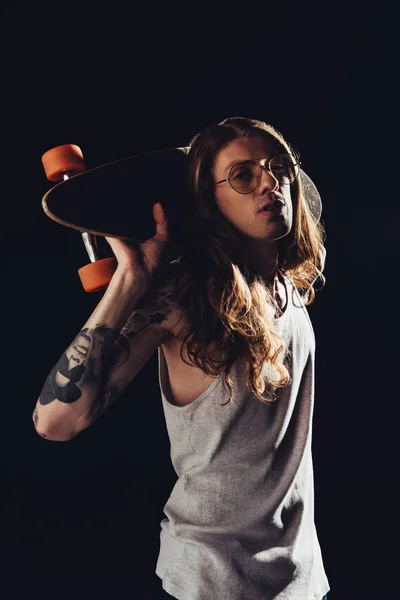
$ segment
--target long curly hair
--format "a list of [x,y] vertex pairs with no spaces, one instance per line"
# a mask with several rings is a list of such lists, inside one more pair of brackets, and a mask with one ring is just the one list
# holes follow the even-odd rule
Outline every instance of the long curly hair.
[[[229,223],[217,207],[212,182],[213,168],[217,154],[228,144],[239,137],[259,136],[273,143],[279,151],[287,152],[299,159],[298,153],[273,126],[255,119],[235,117],[210,126],[192,138],[189,147],[189,185],[193,202],[188,205],[180,247],[170,245],[165,256],[165,264],[171,265],[167,275],[172,282],[171,293],[187,324],[182,330],[179,337],[182,342],[180,356],[187,365],[200,367],[207,375],[217,376],[224,370],[230,402],[233,396],[230,370],[237,359],[243,359],[248,387],[259,400],[269,403],[277,401],[273,388],[284,388],[291,380],[289,353],[274,324],[274,316],[279,309],[275,302],[269,285],[249,269],[243,249],[247,238]],[[277,269],[280,273],[289,277],[298,290],[306,306],[315,300],[314,282],[320,279],[325,286],[325,279],[323,275],[325,230],[321,223],[316,224],[304,197],[300,176],[291,185],[291,195],[293,206],[293,225],[291,231],[279,240]],[[265,361],[269,367],[268,392],[262,371]],[[209,350],[217,346],[222,358],[214,358]],[[182,356],[184,345],[191,363]]]

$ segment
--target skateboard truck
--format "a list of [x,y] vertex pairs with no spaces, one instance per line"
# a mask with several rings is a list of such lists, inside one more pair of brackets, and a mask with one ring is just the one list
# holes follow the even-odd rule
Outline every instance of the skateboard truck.
[[[98,258],[97,237],[93,234],[81,230],[82,237],[88,255],[91,262],[77,270],[82,284],[86,292],[90,292],[101,291],[107,288],[117,267],[118,263],[115,257],[100,259]],[[52,148],[42,155],[42,163],[48,180],[54,182],[62,182],[81,173],[86,169],[82,151],[77,145],[71,144],[67,144]]]

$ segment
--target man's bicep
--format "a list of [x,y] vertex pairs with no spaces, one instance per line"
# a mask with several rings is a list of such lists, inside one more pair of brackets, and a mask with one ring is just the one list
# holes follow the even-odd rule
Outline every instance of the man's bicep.
[[112,352],[105,366],[99,392],[87,418],[85,429],[104,413],[109,406],[125,391],[143,367],[150,359],[161,344],[173,335],[158,325],[150,325],[129,338],[121,333],[114,345]]
[[130,316],[113,345],[102,374],[102,382],[96,399],[87,418],[87,427],[95,421],[126,389],[161,344],[174,337],[173,329],[179,319],[179,310],[176,304],[171,300],[171,289],[169,285],[154,292],[146,300],[144,305],[135,309]]

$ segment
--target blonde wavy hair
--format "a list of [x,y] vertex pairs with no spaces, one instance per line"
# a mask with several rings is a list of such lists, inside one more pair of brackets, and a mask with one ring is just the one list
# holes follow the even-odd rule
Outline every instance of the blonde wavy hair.
[[[210,126],[192,138],[189,147],[189,185],[193,201],[188,205],[180,246],[171,245],[165,255],[165,265],[170,265],[167,276],[173,281],[172,294],[188,324],[181,333],[182,344],[180,353],[182,360],[191,366],[195,365],[208,375],[217,376],[224,370],[225,379],[229,392],[229,402],[233,398],[230,371],[236,359],[244,359],[247,386],[258,399],[267,403],[276,402],[276,395],[271,386],[282,388],[290,383],[291,375],[288,365],[288,352],[274,325],[274,311],[278,310],[268,285],[248,267],[243,249],[246,239],[220,212],[215,201],[212,175],[216,156],[231,141],[241,137],[258,136],[273,142],[279,151],[287,152],[299,159],[298,153],[273,126],[255,119],[235,117]],[[292,280],[306,306],[315,300],[314,282],[320,279],[325,286],[325,278],[322,273],[325,254],[325,230],[321,223],[315,223],[303,193],[301,181],[299,176],[291,185],[291,195],[293,206],[293,225],[291,231],[279,241],[278,270]],[[261,374],[265,361],[271,369],[267,395],[265,380]],[[216,345],[222,352],[223,359],[212,358],[209,348]],[[181,355],[185,344],[191,364]]]

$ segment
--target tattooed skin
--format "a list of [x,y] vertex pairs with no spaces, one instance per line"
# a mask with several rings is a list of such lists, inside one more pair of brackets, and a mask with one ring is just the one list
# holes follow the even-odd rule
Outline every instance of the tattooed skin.
[[84,384],[88,383],[99,382],[103,366],[112,345],[119,334],[117,330],[101,326],[93,328],[86,328],[80,332],[52,370],[47,378],[39,399],[41,405],[47,405],[56,399],[65,403],[73,403],[81,397],[82,393],[78,383]]
[[[32,416],[33,420],[36,430],[37,430],[39,421],[39,417],[37,407],[35,407],[34,411]],[[39,435],[40,435],[45,438],[46,438],[46,435],[38,431]]]
[[146,302],[145,306],[141,309],[137,309],[129,319],[122,330],[121,333],[131,339],[138,332],[149,324],[160,324],[166,320],[169,313],[174,309],[174,305],[172,301],[169,288],[164,288],[162,289],[156,290]]
[[89,418],[89,426],[102,415],[105,411],[121,394],[126,388],[130,381],[121,379],[120,381],[111,385],[109,381],[106,380],[99,393],[95,403],[92,407],[91,412]]
[[[46,380],[39,398],[39,405],[46,405],[56,400],[70,405],[81,398],[83,386],[93,384],[100,387],[95,401],[91,409],[90,424],[99,417],[105,410],[125,389],[133,378],[128,375],[110,378],[111,374],[126,363],[130,355],[131,342],[140,331],[152,324],[158,325],[166,321],[169,313],[174,310],[176,306],[171,299],[170,291],[167,287],[152,292],[151,296],[147,298],[143,306],[135,309],[121,331],[101,325],[81,330],[74,340],[51,371]],[[36,427],[38,420],[37,409],[34,410],[34,421]]]
[[92,407],[91,414],[89,418],[89,425],[101,416],[105,411],[121,394],[126,389],[132,378],[121,377],[113,380],[109,376],[125,363],[129,359],[131,345],[128,340],[133,340],[138,333],[151,324],[160,324],[167,320],[167,316],[177,307],[173,302],[168,288],[163,288],[154,292],[143,307],[134,311],[124,326],[113,347],[104,374],[104,381],[95,403]]

